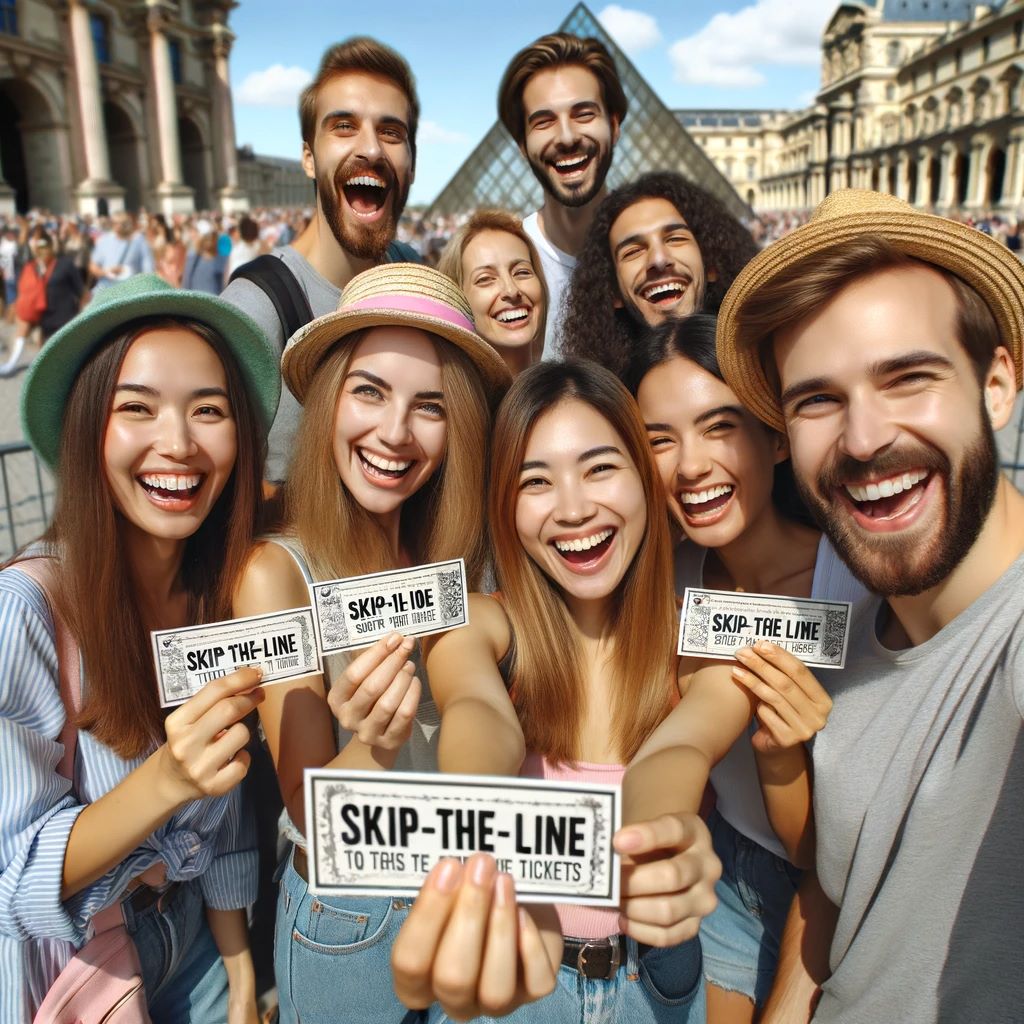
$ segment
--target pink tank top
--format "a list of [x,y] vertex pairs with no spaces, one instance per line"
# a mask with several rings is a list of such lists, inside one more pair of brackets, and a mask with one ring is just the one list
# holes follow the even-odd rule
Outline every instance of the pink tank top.
[[[552,780],[564,782],[592,782],[620,786],[625,770],[625,766],[614,764],[600,764],[581,762],[554,766],[538,753],[528,753],[520,771],[520,777]],[[589,939],[605,938],[619,933],[619,910],[609,908],[557,905],[556,907],[563,935],[576,938]]]

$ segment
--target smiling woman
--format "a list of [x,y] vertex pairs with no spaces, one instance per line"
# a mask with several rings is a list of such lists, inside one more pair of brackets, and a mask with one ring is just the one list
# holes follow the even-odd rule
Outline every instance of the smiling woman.
[[10,782],[0,812],[0,932],[0,974],[22,982],[2,986],[0,1018],[29,1022],[50,985],[89,935],[91,921],[109,907],[126,922],[137,956],[152,1021],[227,1021],[228,1001],[255,1013],[255,994],[244,911],[255,895],[256,854],[237,786],[248,770],[248,730],[241,720],[262,700],[258,672],[246,669],[217,680],[169,715],[160,708],[149,632],[229,618],[232,585],[251,543],[258,513],[263,449],[281,389],[274,354],[254,323],[216,297],[173,289],[153,274],[106,288],[86,311],[52,337],[31,368],[21,397],[25,435],[57,476],[57,502],[51,527],[40,544],[20,554],[0,574],[0,774]]

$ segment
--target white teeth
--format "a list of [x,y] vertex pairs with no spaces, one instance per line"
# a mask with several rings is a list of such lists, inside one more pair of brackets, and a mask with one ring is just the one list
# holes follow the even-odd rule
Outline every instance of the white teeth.
[[504,323],[517,322],[525,319],[529,316],[529,312],[524,306],[511,309],[503,310],[497,314],[495,318],[500,322]]
[[147,486],[164,490],[189,490],[199,485],[202,478],[199,474],[185,475],[143,474],[139,479]]
[[412,460],[392,460],[383,458],[364,450],[360,450],[360,455],[369,463],[376,468],[384,471],[393,472],[401,472],[407,470],[412,463]]
[[586,551],[602,543],[610,537],[614,532],[610,527],[591,536],[564,541],[555,541],[555,546],[560,552],[577,551]]
[[860,502],[877,500],[882,497],[891,497],[909,489],[927,477],[928,473],[922,470],[908,472],[865,485],[845,484],[847,492],[853,500]]
[[382,189],[387,187],[383,181],[377,178],[367,175],[360,175],[347,180],[346,185],[358,185],[374,187]]
[[555,166],[561,170],[568,170],[582,165],[590,158],[586,155],[575,157],[555,162]]
[[661,282],[643,290],[641,294],[644,299],[650,300],[667,293],[682,293],[684,287],[676,282]]
[[695,505],[702,504],[723,495],[730,494],[733,490],[733,485],[717,485],[708,489],[697,492],[685,492],[681,494],[682,503],[688,505]]

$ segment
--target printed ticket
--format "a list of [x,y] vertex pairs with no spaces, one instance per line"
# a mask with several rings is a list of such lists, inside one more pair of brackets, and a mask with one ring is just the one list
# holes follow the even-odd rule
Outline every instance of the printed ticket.
[[428,872],[445,856],[464,860],[477,851],[493,854],[499,870],[513,875],[519,902],[550,902],[611,907],[619,903],[618,855],[614,853],[611,840],[621,821],[621,804],[618,786],[483,776],[318,769],[305,770],[305,803],[309,840],[309,889],[317,894],[416,896]]
[[761,639],[769,640],[798,657],[808,667],[842,668],[845,662],[850,626],[851,603],[726,591],[686,588],[681,611],[678,654],[708,658],[731,659],[737,648],[750,645]]
[[263,670],[262,684],[277,682],[323,671],[317,645],[312,611],[308,606],[276,613],[151,633],[162,706],[179,704],[190,698],[212,680],[245,666],[260,666]]
[[468,598],[464,560],[458,559],[345,579],[310,584],[310,589],[320,651],[325,655],[368,645],[396,630],[406,636],[418,636],[441,632],[468,624]]

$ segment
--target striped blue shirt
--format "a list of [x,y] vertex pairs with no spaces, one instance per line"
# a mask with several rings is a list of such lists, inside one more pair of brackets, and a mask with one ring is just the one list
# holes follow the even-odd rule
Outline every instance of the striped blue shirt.
[[146,758],[125,760],[85,732],[78,732],[73,785],[56,771],[64,750],[59,738],[66,716],[59,689],[54,629],[47,602],[36,582],[14,568],[0,572],[0,1022],[30,1021],[41,997],[85,937],[91,916],[120,898],[131,880],[159,860],[166,864],[168,881],[198,879],[207,905],[220,910],[247,907],[256,897],[257,856],[252,815],[243,809],[240,786],[223,797],[194,801],[179,811],[111,871],[64,902],[61,898],[63,861],[71,828],[85,805],[110,791]]

